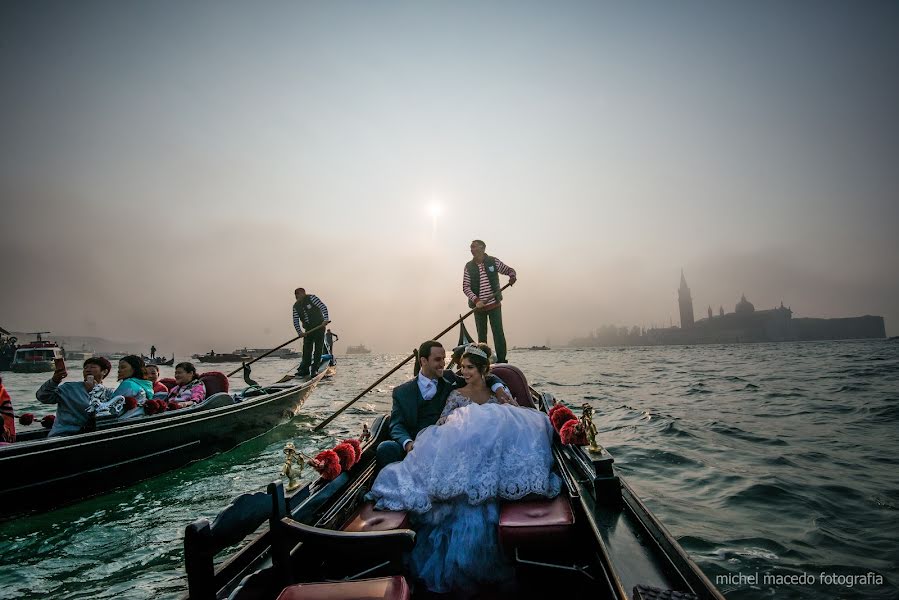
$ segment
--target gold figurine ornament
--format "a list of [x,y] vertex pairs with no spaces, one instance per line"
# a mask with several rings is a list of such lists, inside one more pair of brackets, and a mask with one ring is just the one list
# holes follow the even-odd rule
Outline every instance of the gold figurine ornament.
[[360,437],[360,442],[364,442],[369,440],[371,437],[371,433],[367,425],[368,424],[363,423],[363,431]]
[[593,416],[594,408],[588,403],[584,403],[582,406],[582,415],[580,419],[580,423],[583,430],[585,432],[589,442],[588,450],[593,453],[597,453],[601,452],[601,448],[596,441],[596,437],[598,432],[596,427],[593,422]]
[[292,442],[288,442],[283,449],[285,456],[285,461],[280,475],[288,477],[288,484],[285,489],[288,491],[296,490],[300,485],[300,477],[304,463],[300,454]]

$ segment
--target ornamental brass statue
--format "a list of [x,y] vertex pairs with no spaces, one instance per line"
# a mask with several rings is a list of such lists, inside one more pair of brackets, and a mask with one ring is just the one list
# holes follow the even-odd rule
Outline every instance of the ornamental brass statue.
[[601,448],[596,441],[597,429],[592,420],[594,409],[590,404],[585,403],[581,406],[583,411],[580,420],[581,426],[586,435],[589,442],[588,450],[591,452],[597,453],[601,452]]
[[287,491],[291,491],[299,487],[300,483],[299,478],[302,472],[303,466],[303,461],[300,454],[296,449],[292,442],[288,442],[285,446],[283,451],[285,455],[285,461],[281,473],[282,476],[286,476],[288,479]]

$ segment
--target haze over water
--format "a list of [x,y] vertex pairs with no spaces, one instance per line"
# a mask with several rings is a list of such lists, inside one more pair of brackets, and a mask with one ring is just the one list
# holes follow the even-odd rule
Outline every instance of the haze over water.
[[[883,585],[804,584],[751,586],[718,584],[728,598],[893,599],[899,594],[899,443],[895,434],[899,418],[899,342],[867,341],[652,348],[624,348],[511,352],[510,361],[524,369],[532,385],[574,406],[589,401],[596,409],[601,444],[613,454],[620,473],[713,581],[718,577],[757,574],[862,576],[870,572],[884,577]],[[0,598],[41,597],[78,598],[174,598],[185,590],[182,543],[184,526],[197,517],[212,517],[239,493],[261,489],[278,476],[288,438],[307,453],[329,447],[338,439],[361,432],[361,424],[390,409],[390,390],[411,375],[411,367],[395,375],[337,419],[322,433],[311,433],[311,428],[401,360],[400,355],[371,355],[339,359],[337,377],[316,389],[300,417],[271,433],[223,455],[107,495],[55,511],[3,523],[0,529]],[[18,412],[46,413],[32,398],[41,375],[3,374]],[[269,360],[258,362],[252,376],[262,383],[274,380],[295,365],[289,361]]]
[[899,334],[899,242],[896,235],[899,143],[899,6],[894,2],[601,3],[597,2],[381,2],[377,3],[10,1],[0,4],[0,253],[3,257],[0,327],[132,341],[184,356],[211,348],[272,347],[289,338],[293,288],[303,285],[326,301],[345,343],[365,343],[379,351],[403,351],[421,342],[421,332],[466,309],[460,281],[470,239],[478,238],[520,274],[504,310],[510,345],[561,344],[604,324],[647,326],[677,323],[676,288],[681,267],[690,282],[698,316],[710,305],[731,310],[743,292],[760,309],[786,304],[798,318],[883,315],[890,335]]

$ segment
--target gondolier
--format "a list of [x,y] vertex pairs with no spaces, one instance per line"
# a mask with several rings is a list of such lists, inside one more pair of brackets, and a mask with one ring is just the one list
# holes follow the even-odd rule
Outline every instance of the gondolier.
[[463,292],[469,300],[469,307],[475,309],[474,314],[477,332],[478,342],[487,343],[487,323],[489,319],[494,338],[494,348],[497,363],[506,363],[506,342],[502,322],[501,302],[502,296],[500,289],[499,274],[508,275],[510,285],[514,284],[517,278],[515,270],[505,264],[497,258],[485,254],[486,244],[480,240],[472,240],[470,249],[473,259],[466,264],[463,273]]
[[307,294],[304,288],[296,288],[295,293],[296,301],[293,306],[293,323],[299,337],[303,338],[302,360],[297,371],[297,377],[305,377],[316,371],[321,361],[325,337],[325,327],[330,321],[327,307],[315,294]]

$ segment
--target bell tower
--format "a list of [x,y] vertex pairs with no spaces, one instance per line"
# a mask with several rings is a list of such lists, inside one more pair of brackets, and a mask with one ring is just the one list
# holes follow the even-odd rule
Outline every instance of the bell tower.
[[678,298],[680,317],[681,329],[691,328],[694,323],[694,316],[691,292],[686,282],[682,269],[681,274],[680,286],[678,290]]

